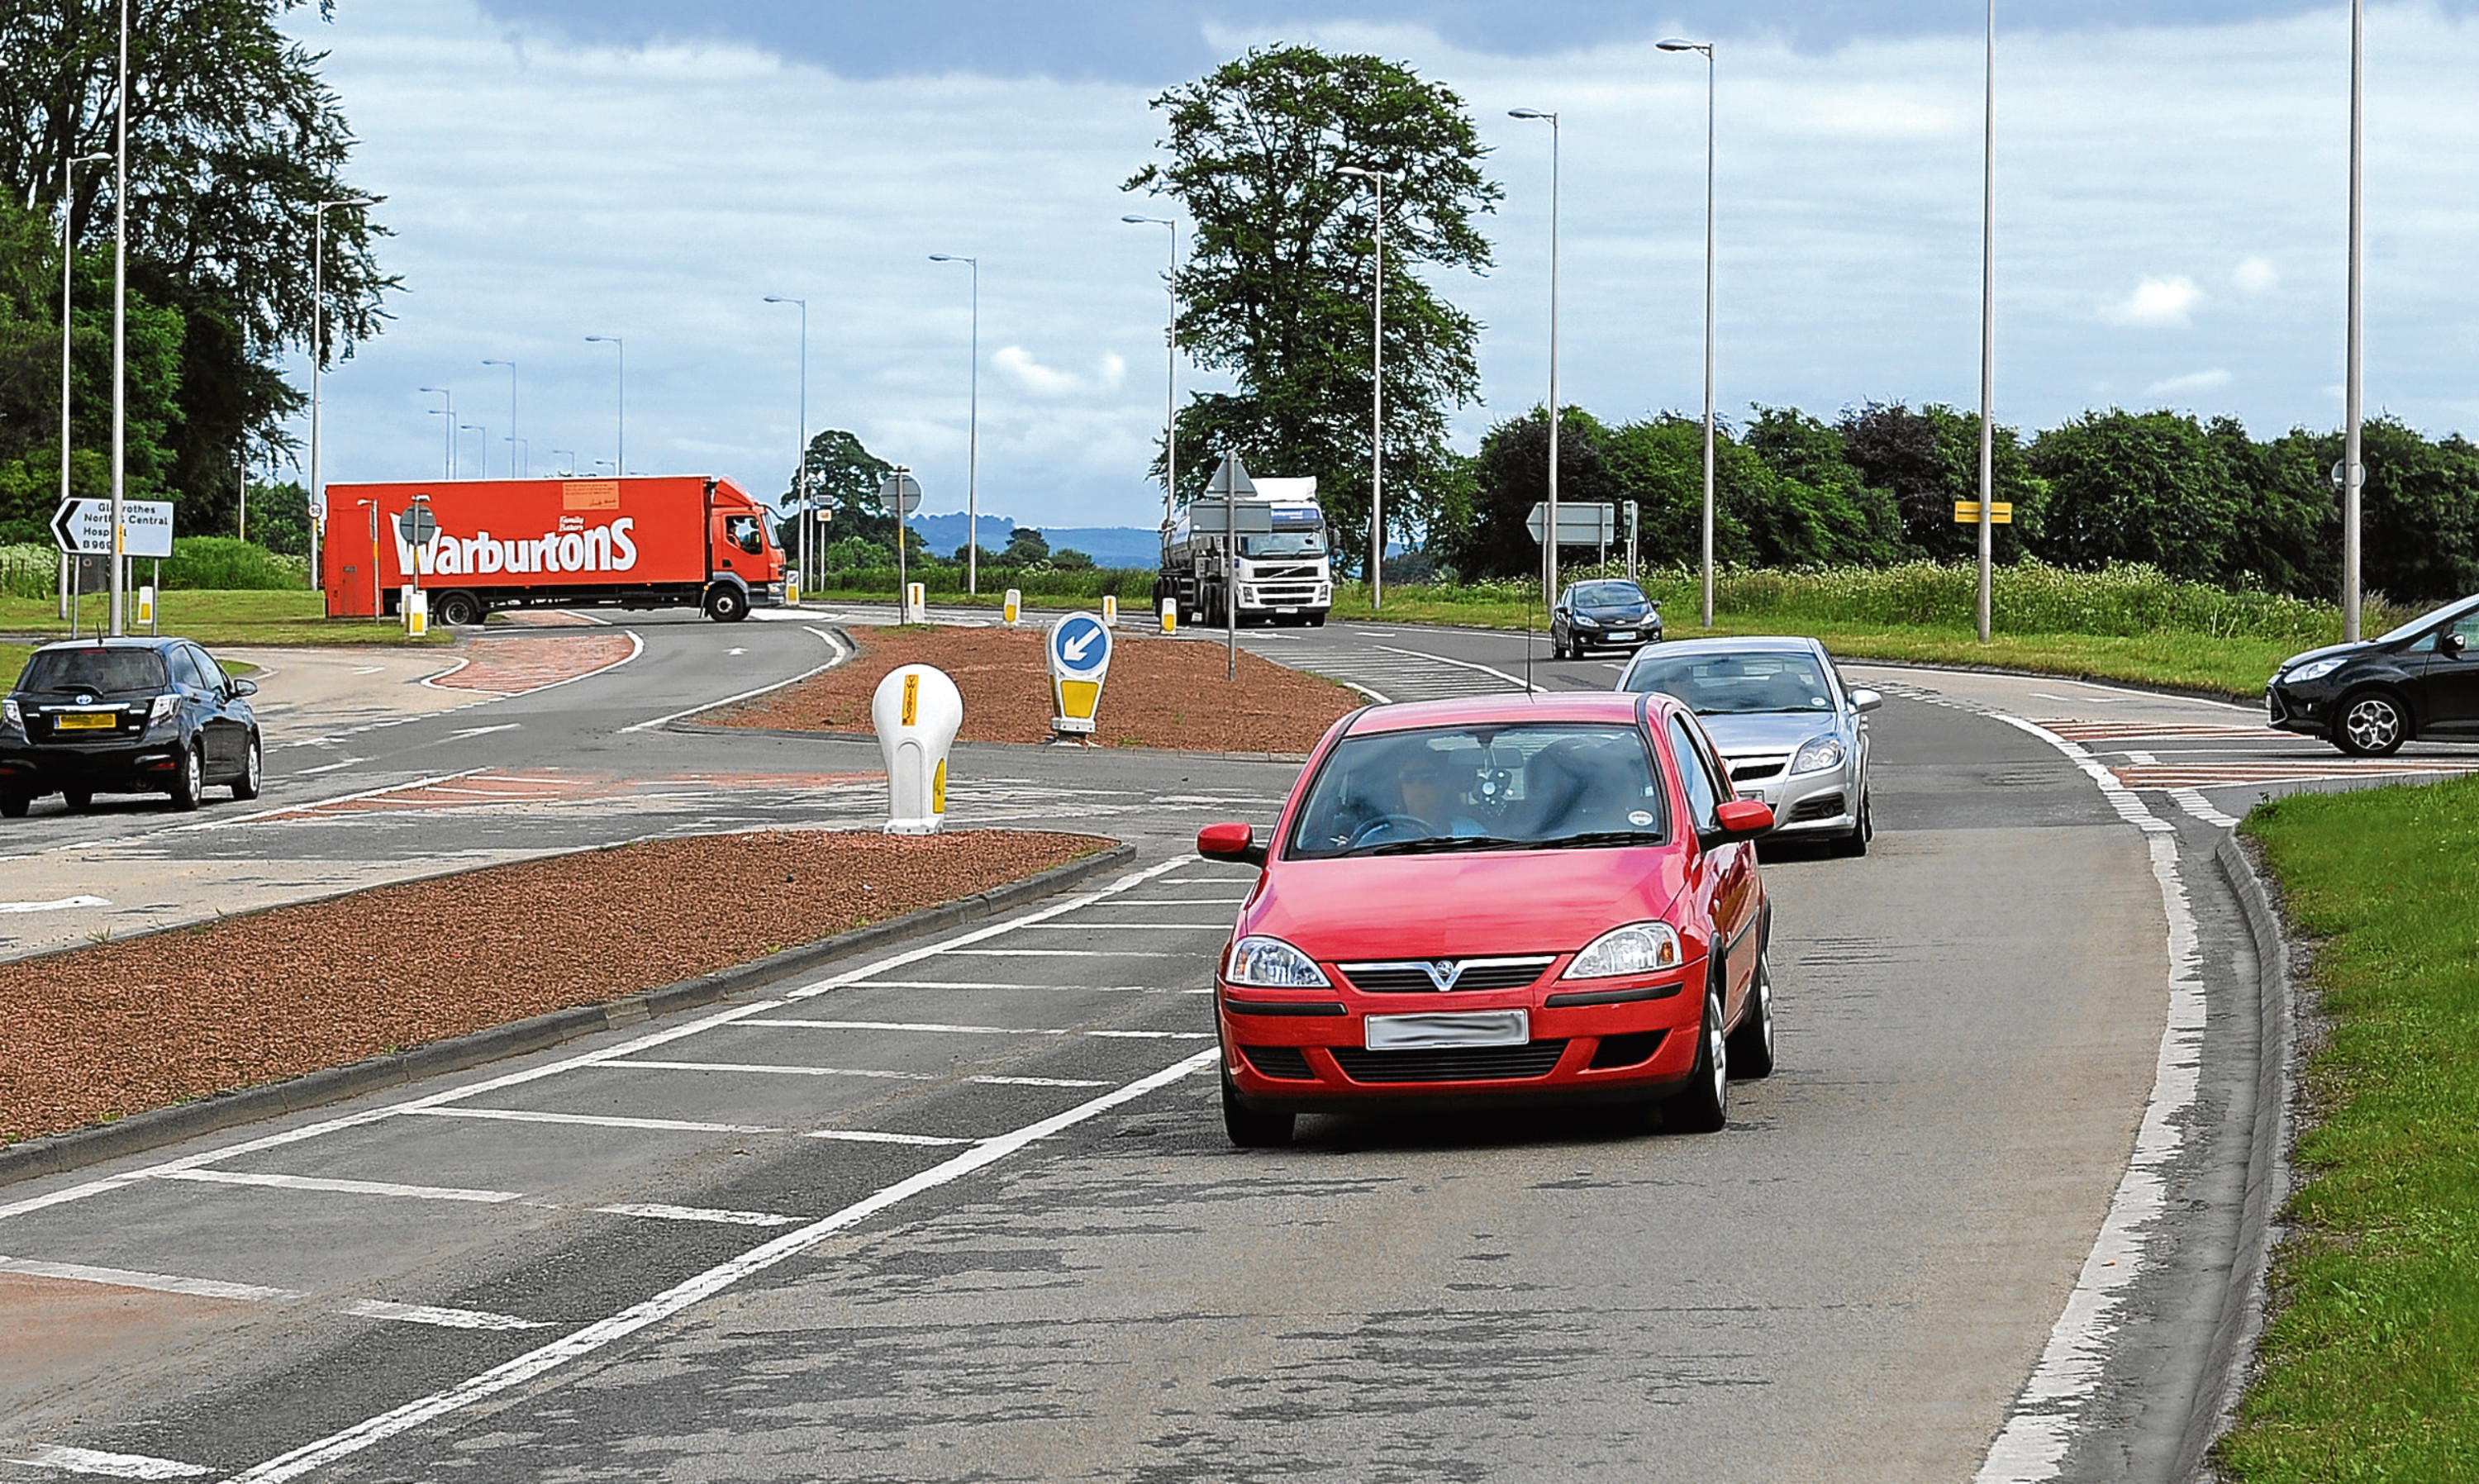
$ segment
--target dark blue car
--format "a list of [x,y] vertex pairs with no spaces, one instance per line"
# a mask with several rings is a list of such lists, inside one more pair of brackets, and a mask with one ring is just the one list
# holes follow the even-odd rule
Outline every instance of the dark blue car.
[[229,678],[207,652],[192,641],[170,637],[134,637],[58,643],[37,650],[0,707],[0,816],[24,817],[35,798],[59,792],[71,811],[85,810],[97,792],[166,793],[178,809],[195,808],[209,784],[229,785],[236,800],[256,798],[260,790],[262,744],[259,727],[247,700],[258,688],[249,679]]
[[1553,658],[1580,658],[1597,649],[1632,651],[1662,639],[1663,628],[1658,607],[1634,582],[1623,579],[1598,579],[1572,583],[1562,593],[1550,615],[1550,640]]

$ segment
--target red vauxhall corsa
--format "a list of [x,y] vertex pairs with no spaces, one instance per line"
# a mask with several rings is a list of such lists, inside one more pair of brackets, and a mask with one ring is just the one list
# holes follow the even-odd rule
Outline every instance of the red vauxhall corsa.
[[1284,1143],[1299,1113],[1350,1111],[1411,1099],[1432,1106],[1496,1106],[1510,1099],[1633,1104],[1660,1110],[1665,1127],[1705,1133],[1725,1126],[1729,1078],[1767,1076],[1773,1065],[1768,900],[1752,843],[1774,824],[1762,802],[1736,799],[1694,714],[1667,694],[1499,697],[1369,707],[1336,724],[1302,772],[1268,842],[1244,824],[1209,825],[1197,838],[1203,857],[1263,866],[1224,953],[1216,992],[1226,1129],[1242,1147]]

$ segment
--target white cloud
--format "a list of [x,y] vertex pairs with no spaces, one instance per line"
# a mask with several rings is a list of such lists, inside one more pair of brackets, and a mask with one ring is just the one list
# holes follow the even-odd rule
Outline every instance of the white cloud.
[[2232,274],[2232,283],[2243,294],[2260,295],[2271,293],[2280,284],[2280,272],[2266,257],[2250,256],[2236,265]]
[[2226,369],[2214,369],[2167,378],[2152,383],[2146,390],[2148,395],[2158,397],[2176,397],[2217,391],[2228,386],[2234,378]]
[[1045,366],[1021,346],[1009,345],[993,353],[990,363],[1024,390],[1037,397],[1058,397],[1086,395],[1096,391],[1114,391],[1124,382],[1126,364],[1114,351],[1104,356],[1095,374],[1089,377]]
[[2205,295],[2190,276],[2145,277],[2127,298],[2104,306],[2102,316],[2111,323],[2139,328],[2184,328],[2189,324],[2191,312]]

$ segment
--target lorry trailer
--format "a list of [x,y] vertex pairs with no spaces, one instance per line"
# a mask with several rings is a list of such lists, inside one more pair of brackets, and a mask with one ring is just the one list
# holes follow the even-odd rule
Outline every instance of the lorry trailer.
[[1241,521],[1236,556],[1227,552],[1218,511],[1210,509],[1204,522],[1195,519],[1198,509],[1222,503],[1211,495],[1189,502],[1163,528],[1163,554],[1154,593],[1155,604],[1173,598],[1192,621],[1217,627],[1225,622],[1224,602],[1236,594],[1236,621],[1322,626],[1331,607],[1333,590],[1325,518],[1317,501],[1315,477],[1255,478],[1256,496],[1235,501],[1244,511],[1254,506],[1265,518]]
[[755,605],[780,604],[786,567],[767,509],[728,480],[709,475],[601,479],[524,479],[327,485],[321,580],[328,617],[373,617],[396,613],[408,586],[425,593],[433,621],[456,626],[479,623],[492,609],[544,606],[696,607],[717,622],[738,622]]

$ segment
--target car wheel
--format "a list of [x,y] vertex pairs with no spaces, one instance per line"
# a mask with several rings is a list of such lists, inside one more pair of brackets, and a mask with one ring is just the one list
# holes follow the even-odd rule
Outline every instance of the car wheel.
[[1244,1107],[1226,1070],[1221,1077],[1221,1106],[1227,1136],[1235,1146],[1242,1148],[1269,1148],[1289,1145],[1292,1139],[1296,1115],[1287,1113],[1268,1113]]
[[1729,1053],[1723,1024],[1722,998],[1718,987],[1708,985],[1700,1033],[1700,1046],[1687,1087],[1663,1100],[1661,1109],[1665,1129],[1685,1133],[1714,1133],[1726,1126]]
[[259,737],[253,733],[246,743],[243,771],[231,784],[232,797],[238,802],[257,799],[261,791],[262,749]]
[[197,809],[203,795],[203,759],[201,750],[194,744],[186,751],[167,790],[173,809],[184,811]]
[[2340,705],[2331,739],[2343,752],[2355,756],[2381,757],[2396,753],[2409,735],[2409,720],[2397,696],[2386,690],[2369,690],[2350,696]]
[[1751,989],[1751,1003],[1740,1026],[1727,1038],[1727,1064],[1729,1075],[1746,1081],[1769,1077],[1775,1066],[1773,996],[1769,950],[1760,951],[1754,981]]
[[27,817],[30,809],[31,798],[16,794],[0,795],[0,817],[14,819]]
[[1850,833],[1833,840],[1833,855],[1846,857],[1858,857],[1866,856],[1873,833],[1869,797],[1863,788],[1856,822]]

